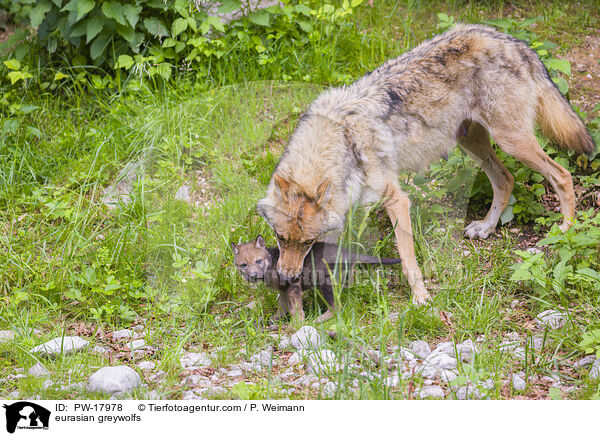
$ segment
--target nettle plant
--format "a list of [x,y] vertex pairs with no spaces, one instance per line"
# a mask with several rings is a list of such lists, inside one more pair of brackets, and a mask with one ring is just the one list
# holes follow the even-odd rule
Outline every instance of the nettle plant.
[[[321,55],[326,56],[331,44],[323,43],[322,38],[335,37],[336,32],[363,0],[343,0],[340,5],[319,2],[319,6],[312,6],[314,2],[298,0],[283,0],[283,6],[276,5],[252,11],[248,1],[226,0],[219,2],[218,8],[202,9],[199,2],[188,0],[42,0],[36,1],[20,0],[11,10],[15,16],[27,21],[36,32],[37,38],[14,37],[12,54],[16,60],[21,62],[32,53],[38,54],[42,63],[51,60],[65,64],[64,48],[71,49],[70,66],[85,66],[88,62],[109,72],[113,69],[131,71],[148,76],[168,79],[176,72],[196,71],[204,75],[225,56],[248,58],[261,67],[291,58],[290,48],[300,48],[309,44],[324,47]],[[311,77],[294,77],[292,70],[283,74],[283,80],[300,79],[307,80]],[[220,17],[224,14],[230,14],[228,22]],[[18,70],[13,69],[12,76],[16,78]],[[26,79],[25,73],[19,78]]]
[[592,209],[579,213],[573,226],[564,233],[555,224],[551,229],[548,236],[537,243],[538,247],[547,247],[549,254],[540,249],[527,251],[516,250],[515,254],[522,258],[522,262],[510,266],[513,272],[509,280],[528,283],[543,298],[553,297],[559,299],[566,308],[574,294],[586,295],[597,301],[600,295],[600,214]]

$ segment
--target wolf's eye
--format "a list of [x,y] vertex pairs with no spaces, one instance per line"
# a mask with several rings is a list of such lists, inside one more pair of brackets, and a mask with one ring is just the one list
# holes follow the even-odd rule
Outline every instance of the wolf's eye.
[[260,265],[261,263],[262,265],[263,260],[261,259],[257,259],[256,262],[256,264]]
[[278,234],[276,234],[276,238],[281,241],[284,241],[284,239],[282,235]]
[[245,263],[243,263],[239,266],[242,268],[246,268],[247,266],[247,264]]
[[312,240],[307,240],[303,243],[306,244],[308,247],[308,245],[312,245],[315,241],[314,239]]

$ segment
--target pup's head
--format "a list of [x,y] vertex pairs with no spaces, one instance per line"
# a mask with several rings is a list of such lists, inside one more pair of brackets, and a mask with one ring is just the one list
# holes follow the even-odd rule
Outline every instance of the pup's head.
[[260,235],[255,240],[244,244],[238,245],[232,242],[231,247],[234,254],[234,262],[238,270],[244,279],[250,282],[255,282],[263,280],[266,272],[270,266],[270,259],[265,244],[264,238]]
[[264,217],[275,232],[280,252],[277,268],[280,278],[284,280],[294,280],[301,274],[305,258],[315,241],[323,239],[327,233],[340,230],[343,226],[343,217],[332,211],[330,206],[332,185],[331,179],[327,179],[315,185],[312,192],[307,192],[291,181],[275,173],[268,190],[267,196],[259,201],[257,208],[260,214]]

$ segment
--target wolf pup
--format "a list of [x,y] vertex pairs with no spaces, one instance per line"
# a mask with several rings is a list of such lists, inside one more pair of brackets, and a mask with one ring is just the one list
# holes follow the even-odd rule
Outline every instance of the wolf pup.
[[394,259],[382,258],[351,253],[334,244],[318,243],[313,244],[307,256],[305,256],[301,275],[294,281],[290,281],[279,276],[276,267],[280,254],[279,249],[275,247],[266,247],[264,239],[260,234],[255,241],[239,245],[231,243],[236,267],[244,279],[250,282],[263,282],[268,286],[280,292],[278,303],[279,309],[274,318],[275,320],[289,312],[291,316],[303,321],[304,315],[302,307],[302,291],[317,286],[320,290],[329,308],[324,314],[317,318],[317,322],[321,322],[331,318],[335,309],[330,272],[346,281],[351,270],[357,264],[378,264],[385,265],[401,263],[401,259]]
[[342,230],[346,214],[353,203],[366,204],[381,201],[393,225],[403,271],[411,287],[414,303],[421,304],[430,299],[415,257],[413,237],[409,213],[410,201],[398,184],[398,173],[403,170],[418,171],[447,153],[458,142],[481,166],[493,186],[493,200],[485,219],[471,222],[464,230],[468,238],[486,238],[495,230],[498,220],[510,197],[514,178],[499,160],[490,144],[488,133],[502,150],[541,174],[550,182],[557,194],[564,219],[560,227],[565,230],[572,225],[575,205],[571,174],[548,157],[537,142],[534,132],[535,125],[564,148],[589,155],[596,147],[583,123],[554,85],[537,54],[522,41],[484,26],[459,24],[451,30],[382,65],[350,85],[325,91],[314,101],[300,120],[274,172],[265,197],[258,202],[257,209],[275,231],[280,251],[277,269],[282,278],[295,279],[300,275],[305,257],[315,241],[338,235]]

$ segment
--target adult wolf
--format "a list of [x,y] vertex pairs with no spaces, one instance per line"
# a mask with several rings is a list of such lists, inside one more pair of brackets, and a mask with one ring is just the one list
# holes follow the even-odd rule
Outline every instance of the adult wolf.
[[351,85],[328,90],[318,97],[300,120],[274,173],[265,197],[258,202],[258,210],[275,231],[281,253],[277,266],[280,276],[295,279],[301,272],[304,258],[315,240],[322,240],[330,233],[340,233],[350,204],[382,201],[394,228],[403,271],[412,289],[414,303],[421,304],[429,298],[415,255],[409,210],[410,202],[399,186],[398,173],[402,170],[420,170],[447,153],[457,142],[478,161],[490,180],[493,188],[493,201],[485,219],[470,223],[464,231],[469,238],[486,238],[493,232],[512,192],[513,178],[497,157],[490,144],[488,132],[502,150],[546,177],[557,193],[564,218],[561,227],[564,231],[572,224],[575,204],[571,174],[546,155],[533,135],[535,124],[562,147],[582,153],[592,153],[596,146],[582,122],[556,88],[539,58],[524,42],[486,27],[475,25],[459,25],[449,31],[384,64]]

